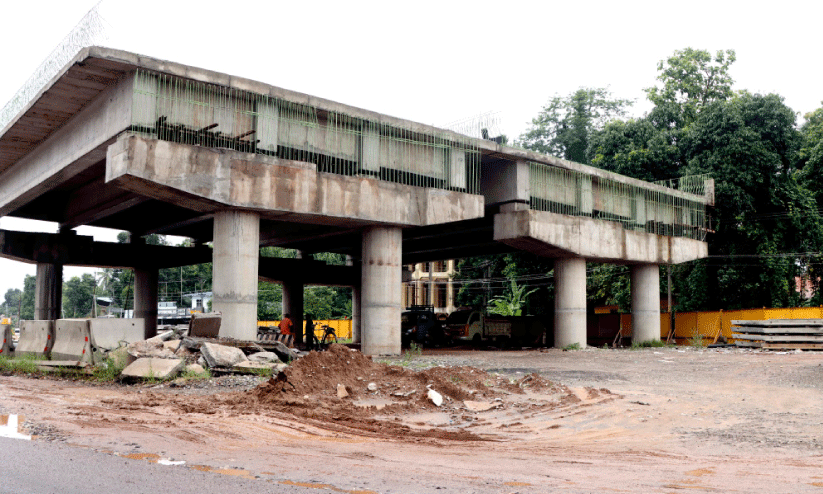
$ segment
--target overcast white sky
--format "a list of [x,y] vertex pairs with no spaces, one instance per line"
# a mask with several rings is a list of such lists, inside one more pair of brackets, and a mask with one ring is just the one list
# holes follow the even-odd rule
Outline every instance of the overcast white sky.
[[[104,0],[99,10],[106,20],[109,46],[244,77],[399,117],[440,126],[485,112],[498,112],[502,132],[516,138],[552,95],[567,95],[580,87],[609,87],[616,97],[637,99],[635,113],[638,117],[650,108],[641,89],[655,84],[657,62],[682,48],[735,49],[738,57],[731,70],[736,89],[779,93],[794,111],[804,114],[821,106],[819,21],[823,15],[823,2],[639,1],[414,1],[245,1]],[[0,45],[4,70],[0,82],[0,107],[8,100],[97,0],[30,1],[4,3]],[[24,274],[34,274],[34,266],[0,259],[0,300],[9,287],[22,288]],[[0,228],[23,229],[6,217],[0,220]],[[66,279],[82,271],[66,269]]]

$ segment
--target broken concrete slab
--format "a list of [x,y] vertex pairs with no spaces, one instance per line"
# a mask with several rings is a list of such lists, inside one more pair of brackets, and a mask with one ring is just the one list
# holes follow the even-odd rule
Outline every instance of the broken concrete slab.
[[153,338],[151,339],[137,342],[129,344],[127,348],[128,353],[133,357],[138,358],[162,358],[173,359],[177,358],[174,353],[174,352],[165,348],[162,341]]
[[272,363],[280,363],[281,361],[276,353],[272,352],[258,352],[248,356],[248,360],[253,362]]
[[271,349],[275,353],[276,353],[281,361],[286,362],[299,358],[303,355],[299,351],[287,347],[284,343],[277,341],[266,344],[265,347]]
[[201,365],[194,363],[196,364],[190,364],[185,367],[185,372],[193,374],[205,374],[206,370]]
[[279,364],[268,362],[269,363],[259,362],[255,362],[246,360],[237,364],[232,367],[232,370],[237,373],[254,374],[271,371],[273,375],[277,373],[273,369]]
[[178,348],[182,345],[180,340],[169,340],[162,343],[163,347],[173,352],[176,352]]
[[54,370],[58,368],[85,368],[89,366],[89,364],[85,362],[77,360],[52,360],[48,361],[38,361],[36,365],[40,368],[44,370]]
[[124,368],[136,360],[136,357],[131,355],[128,351],[128,347],[124,346],[118,348],[107,353],[106,356],[115,366]]
[[189,326],[189,336],[196,337],[216,338],[219,334],[222,318],[222,314],[219,312],[214,312],[212,313],[198,313],[192,314]]
[[238,364],[248,360],[243,351],[237,348],[213,343],[204,343],[200,349],[202,354],[210,368],[216,367],[227,368],[231,368]]
[[181,359],[149,358],[140,358],[122,370],[121,377],[131,378],[152,379],[158,379],[163,380],[172,378],[181,372],[185,365],[185,361]]

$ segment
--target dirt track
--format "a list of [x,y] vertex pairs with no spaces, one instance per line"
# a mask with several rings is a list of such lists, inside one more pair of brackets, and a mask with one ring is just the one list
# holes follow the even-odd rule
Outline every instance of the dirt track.
[[[340,352],[317,356],[286,374],[289,380],[234,388],[214,387],[201,389],[137,386],[95,386],[44,379],[0,377],[0,413],[19,413],[43,440],[57,440],[144,460],[170,459],[187,461],[185,466],[274,482],[318,485],[318,492],[669,492],[688,490],[719,492],[823,492],[823,379],[823,353],[786,353],[680,349],[557,351],[431,351],[409,362],[405,369],[372,362],[356,354]],[[445,395],[444,407],[437,408],[424,397],[429,386]],[[338,399],[335,384],[344,384],[350,396]],[[440,365],[460,369],[410,372]],[[377,384],[376,392],[366,389],[369,382]]]

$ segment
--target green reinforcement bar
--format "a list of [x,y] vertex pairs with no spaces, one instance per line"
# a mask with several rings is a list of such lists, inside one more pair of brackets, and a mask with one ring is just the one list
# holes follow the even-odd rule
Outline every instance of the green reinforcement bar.
[[705,193],[708,176],[704,175],[685,177],[665,183],[677,186],[664,190],[654,186],[645,187],[540,163],[530,162],[530,208],[534,210],[620,222],[624,228],[662,235],[683,237],[704,241],[708,228],[705,201],[699,196]]
[[471,139],[444,131],[421,132],[395,125],[390,125],[279,98],[142,70],[135,73],[131,132],[152,138],[193,145],[224,148],[316,164],[318,172],[352,176],[364,176],[407,185],[479,193],[480,151]]

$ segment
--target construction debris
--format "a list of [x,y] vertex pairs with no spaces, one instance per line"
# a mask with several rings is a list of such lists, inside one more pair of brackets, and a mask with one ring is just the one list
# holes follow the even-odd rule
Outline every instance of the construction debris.
[[181,359],[149,358],[139,358],[124,369],[121,373],[121,377],[128,378],[154,379],[163,380],[174,378],[180,373],[185,366],[185,361]]
[[248,360],[242,350],[237,348],[213,343],[204,343],[201,347],[201,352],[207,363],[210,368],[231,368],[240,363]]
[[818,350],[823,349],[823,319],[774,319],[753,321],[747,320],[735,320],[731,321],[736,346],[741,347],[780,350]]

